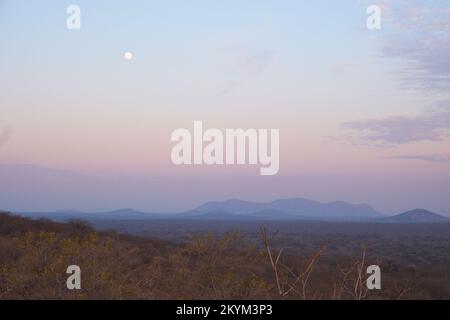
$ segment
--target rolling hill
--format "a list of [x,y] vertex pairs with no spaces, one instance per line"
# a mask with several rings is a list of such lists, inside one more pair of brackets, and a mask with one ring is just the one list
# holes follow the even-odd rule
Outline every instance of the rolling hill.
[[385,217],[367,204],[354,204],[342,201],[323,203],[302,198],[293,198],[276,200],[269,202],[254,202],[235,199],[223,201],[209,202],[186,212],[178,213],[149,213],[128,209],[123,209],[105,212],[96,212],[90,213],[71,210],[48,212],[23,212],[19,215],[34,218],[48,218],[59,221],[67,221],[73,219],[79,219],[88,221],[99,220],[169,220],[176,219],[181,220],[185,219],[190,220],[302,220],[317,221],[370,222],[393,223],[429,223],[450,222],[450,218],[440,215],[424,209],[416,209],[393,216]]
[[401,223],[435,223],[450,222],[450,218],[445,217],[424,209],[417,209],[409,211],[390,217],[384,218],[383,220],[384,222]]
[[253,202],[234,199],[220,202],[209,202],[180,215],[186,217],[198,217],[215,213],[225,213],[237,215],[250,218],[279,219],[321,219],[328,218],[337,219],[344,218],[367,219],[382,218],[381,214],[367,204],[352,204],[347,202],[339,201],[327,203],[323,203],[311,200],[300,198],[293,198],[289,199],[282,199],[269,202]]

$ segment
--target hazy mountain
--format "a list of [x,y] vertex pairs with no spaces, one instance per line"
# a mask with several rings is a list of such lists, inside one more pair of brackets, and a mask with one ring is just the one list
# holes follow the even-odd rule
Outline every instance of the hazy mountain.
[[424,209],[417,209],[409,211],[394,216],[383,219],[383,221],[389,222],[400,223],[431,223],[450,222],[450,218],[445,217]]
[[195,220],[259,220],[259,217],[253,217],[249,215],[245,215],[226,212],[207,212],[209,213],[205,213],[197,215],[184,215],[180,216],[184,219]]
[[185,216],[199,216],[212,213],[223,212],[252,217],[259,216],[267,218],[321,218],[366,218],[370,219],[377,218],[382,218],[381,214],[367,204],[353,204],[346,202],[338,201],[340,202],[323,203],[311,200],[300,198],[294,198],[290,199],[282,199],[269,202],[258,202],[244,201],[235,199],[219,202],[209,202],[183,214]]
[[305,220],[328,221],[345,221],[350,222],[360,221],[394,223],[427,223],[450,222],[450,218],[439,215],[424,209],[417,209],[394,216],[388,217],[383,216],[369,205],[365,204],[356,204],[340,201],[324,203],[301,198],[275,200],[271,202],[260,202],[246,201],[235,199],[223,201],[209,202],[189,211],[171,214],[165,213],[149,213],[128,209],[123,209],[111,211],[90,213],[71,210],[48,212],[24,212],[19,214],[24,216],[36,218],[48,218],[61,221],[73,219],[92,220],[150,220],[171,219],[216,220]]
[[81,219],[85,220],[102,219],[140,220],[153,219],[194,219],[237,220],[248,219],[246,220],[268,219],[273,220],[277,219],[284,220],[290,220],[303,219],[312,220],[316,219],[321,220],[335,219],[342,220],[356,220],[373,219],[382,218],[381,214],[366,204],[353,204],[345,202],[340,202],[322,203],[301,198],[295,198],[291,199],[283,199],[270,202],[253,202],[234,199],[220,202],[208,202],[192,210],[186,212],[175,214],[148,213],[130,209],[123,209],[105,212],[96,212],[92,213],[69,210],[46,212],[22,212],[21,215],[30,217],[39,218],[44,217],[58,220]]
[[118,210],[103,212],[89,213],[71,210],[50,212],[24,212],[20,213],[20,215],[33,218],[48,218],[63,221],[72,219],[91,220],[103,219],[110,220],[136,220],[159,219],[166,218],[171,215],[164,214],[148,213],[141,212],[131,209],[120,209]]
[[126,219],[154,219],[167,218],[168,214],[149,213],[137,211],[133,209],[119,209],[121,210],[116,210],[108,212],[94,213],[95,216],[103,218]]
[[[339,199],[373,204],[383,212],[402,212],[401,208],[424,208],[450,216],[450,199],[444,190],[450,190],[450,177],[440,176],[438,180],[408,177],[408,182],[396,176],[376,180],[371,176],[321,175],[293,175],[289,176],[277,175],[264,178],[264,183],[271,188],[263,187],[260,176],[215,176],[206,178],[205,176],[155,177],[134,173],[129,175],[125,172],[118,175],[108,173],[82,172],[28,165],[12,165],[0,164],[0,207],[12,211],[41,211],[49,212],[58,210],[75,208],[85,212],[94,212],[133,207],[145,212],[182,212],[213,199],[254,199],[259,202],[265,202],[269,199],[277,199],[280,191],[284,194],[298,194],[310,199]],[[267,210],[263,204],[258,212]],[[436,192],[435,187],[438,183],[440,190]],[[415,194],[421,194],[421,197],[414,197]]]

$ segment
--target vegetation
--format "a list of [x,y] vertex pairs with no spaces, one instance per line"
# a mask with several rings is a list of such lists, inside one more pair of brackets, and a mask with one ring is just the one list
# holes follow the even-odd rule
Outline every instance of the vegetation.
[[[47,220],[34,220],[0,213],[0,299],[402,299],[415,298],[450,299],[450,270],[438,265],[421,269],[418,265],[401,263],[382,257],[372,257],[370,250],[361,249],[358,254],[336,256],[330,253],[326,246],[310,242],[307,247],[284,247],[277,236],[261,228],[258,242],[239,232],[213,233],[193,236],[183,243],[144,238],[107,231],[97,231],[87,223],[80,221],[58,223]],[[368,261],[379,263],[383,271],[382,290],[368,291],[365,285],[365,271]],[[74,264],[80,266],[82,271],[82,290],[68,290],[66,286],[66,267]]]

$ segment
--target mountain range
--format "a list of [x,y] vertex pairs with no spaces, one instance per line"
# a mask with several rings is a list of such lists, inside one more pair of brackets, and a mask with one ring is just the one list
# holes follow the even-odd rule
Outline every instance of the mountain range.
[[24,212],[19,214],[26,216],[37,218],[43,217],[58,220],[78,219],[89,220],[107,219],[112,220],[151,220],[174,219],[201,220],[296,220],[339,221],[351,221],[391,223],[427,223],[450,222],[450,218],[445,217],[423,209],[417,209],[394,216],[386,217],[367,204],[354,204],[342,201],[323,203],[302,198],[292,198],[275,200],[271,202],[254,202],[235,199],[223,201],[209,202],[188,211],[177,213],[149,213],[137,211],[133,209],[123,209],[105,212],[97,212],[91,213],[67,210],[51,212]]
[[384,220],[385,222],[400,223],[433,223],[450,222],[450,218],[442,216],[424,209],[417,209],[409,211],[394,216],[385,218]]
[[[438,180],[409,177],[406,182],[402,177],[396,176],[376,180],[370,175],[313,174],[291,175],[280,175],[262,178],[260,176],[246,175],[180,176],[176,175],[164,176],[154,176],[150,174],[96,172],[49,168],[33,165],[14,165],[0,164],[0,208],[16,211],[61,211],[61,209],[78,209],[84,212],[105,211],[131,207],[146,212],[182,212],[211,200],[222,199],[254,199],[258,201],[265,201],[293,195],[302,195],[309,199],[329,199],[359,201],[373,204],[382,212],[403,212],[397,208],[411,209],[418,208],[425,208],[435,212],[450,216],[450,198],[446,195],[445,190],[450,190],[450,176],[441,176]],[[441,192],[433,192],[438,183]]]
[[195,217],[220,213],[230,213],[241,217],[258,218],[297,219],[302,218],[309,219],[313,218],[317,219],[332,218],[353,218],[362,219],[382,218],[381,214],[367,204],[352,204],[347,202],[339,201],[327,203],[323,203],[302,198],[292,198],[290,199],[281,199],[270,202],[254,202],[235,199],[219,202],[209,202],[198,207],[192,210],[181,214],[182,216]]

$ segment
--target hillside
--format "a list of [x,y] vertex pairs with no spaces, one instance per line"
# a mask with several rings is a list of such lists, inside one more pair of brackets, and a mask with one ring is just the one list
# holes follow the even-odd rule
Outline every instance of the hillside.
[[383,220],[387,222],[400,223],[435,223],[450,222],[450,218],[445,217],[424,209],[417,209],[409,211],[390,217],[386,218]]
[[72,219],[80,219],[89,221],[93,221],[98,219],[105,220],[148,220],[171,219],[196,219],[219,220],[323,220],[341,220],[345,221],[360,220],[371,220],[383,217],[380,213],[367,204],[354,204],[343,201],[338,201],[327,203],[323,203],[311,200],[300,198],[293,198],[289,199],[281,199],[270,202],[257,202],[238,200],[237,199],[206,203],[191,210],[179,213],[149,213],[133,210],[135,209],[125,209],[103,212],[83,212],[71,210],[48,212],[21,212],[20,215],[33,218],[49,218],[59,221],[66,221]]
[[[260,229],[254,238],[248,233],[232,232],[191,233],[184,228],[186,221],[181,221],[179,230],[183,231],[184,240],[175,243],[150,239],[155,233],[146,233],[146,238],[125,235],[114,232],[98,232],[82,221],[59,223],[43,219],[36,220],[0,213],[0,299],[240,299],[355,299],[352,280],[357,278],[358,269],[355,264],[361,257],[361,248],[372,247],[365,256],[368,264],[377,261],[383,271],[383,290],[368,293],[367,299],[428,298],[440,299],[449,297],[448,249],[448,236],[413,235],[417,241],[411,242],[410,237],[396,236],[382,237],[362,236],[360,224],[343,238],[342,227],[351,227],[355,224],[319,224],[307,226],[308,233],[295,231],[295,226],[289,232],[279,235]],[[82,289],[71,291],[66,289],[67,267],[74,264],[80,266],[82,273]],[[278,283],[267,252],[279,255],[282,263],[277,271]],[[343,265],[352,276],[344,282],[340,270]],[[331,231],[318,232],[315,227],[326,225]],[[295,280],[302,274],[307,275],[304,282]],[[212,229],[205,224],[202,232]],[[288,292],[282,291],[291,287],[296,289]],[[164,233],[173,233],[172,226]],[[148,224],[152,225],[158,222],[148,220]],[[303,269],[313,264],[315,268]],[[259,228],[256,221],[252,228]],[[191,223],[206,223],[192,220]],[[406,254],[399,257],[398,252]]]
[[48,218],[57,221],[67,221],[73,219],[79,219],[87,221],[100,220],[137,220],[160,219],[165,219],[170,218],[174,215],[141,212],[133,209],[120,209],[116,210],[103,212],[93,212],[91,213],[74,210],[67,210],[48,212],[24,212],[18,213],[22,216],[33,218]]
[[290,199],[281,199],[270,202],[255,202],[239,200],[236,199],[218,202],[210,202],[200,206],[188,212],[184,213],[184,216],[199,216],[219,212],[226,212],[232,214],[245,216],[253,218],[258,217],[276,219],[296,219],[301,218],[305,219],[340,218],[355,218],[359,219],[364,218],[368,219],[379,218],[383,216],[370,206],[366,204],[353,204],[342,201],[323,203],[311,200],[300,198],[292,198]]

